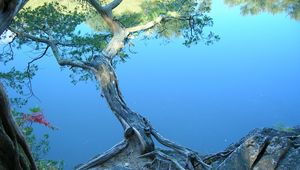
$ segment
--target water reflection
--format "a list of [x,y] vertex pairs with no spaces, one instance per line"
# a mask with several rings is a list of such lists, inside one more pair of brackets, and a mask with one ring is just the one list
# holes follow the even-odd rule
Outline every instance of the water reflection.
[[258,14],[262,12],[268,12],[274,14],[285,12],[286,13],[293,19],[300,21],[300,1],[298,0],[268,0],[264,1],[250,0],[224,0],[225,4],[226,4],[230,6],[240,6],[241,13],[244,15],[248,15],[249,14],[254,15]]

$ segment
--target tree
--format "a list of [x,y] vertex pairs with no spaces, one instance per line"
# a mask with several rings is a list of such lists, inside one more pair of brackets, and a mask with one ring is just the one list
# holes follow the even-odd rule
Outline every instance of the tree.
[[[21,133],[12,116],[9,102],[3,87],[2,83],[0,81],[0,142],[0,169],[36,169],[36,166],[29,148],[22,133]],[[13,0],[9,1],[5,0],[0,0],[0,36],[8,26],[12,19],[23,6],[27,2],[23,0]]]
[[[20,47],[29,44],[41,52],[42,55],[32,60],[31,63],[43,57],[50,49],[58,64],[63,67],[69,67],[77,76],[79,73],[79,80],[95,79],[99,84],[102,94],[106,100],[110,108],[121,124],[124,130],[124,140],[102,155],[95,158],[85,164],[78,167],[78,169],[89,169],[97,166],[104,167],[109,167],[114,165],[114,163],[130,162],[127,166],[133,169],[167,167],[174,169],[208,169],[210,166],[203,162],[198,154],[190,149],[179,145],[163,137],[150,123],[146,118],[130,109],[127,105],[120,91],[119,84],[114,68],[118,61],[125,61],[127,55],[125,47],[130,44],[133,38],[143,35],[159,38],[169,38],[180,36],[184,39],[184,45],[189,46],[202,41],[209,45],[220,38],[213,33],[205,30],[206,27],[214,25],[212,19],[206,15],[210,10],[211,0],[205,0],[201,1],[195,0],[184,0],[180,1],[174,0],[167,1],[161,0],[156,0],[146,1],[142,0],[136,1],[139,5],[140,10],[129,10],[121,12],[117,10],[121,5],[129,3],[129,1],[116,0],[108,1],[86,0],[79,3],[84,4],[78,8],[87,9],[101,18],[97,21],[101,27],[95,34],[87,35],[82,35],[76,31],[76,26],[85,21],[85,16],[88,14],[79,10],[70,11],[65,7],[60,6],[58,3],[50,3],[34,8],[36,9],[27,8],[20,12],[14,22],[10,27],[10,30],[17,34],[14,42]],[[171,149],[168,151],[156,148],[154,147],[153,136],[158,142]]]
[[1,141],[0,142],[0,169],[37,169],[34,162],[33,157],[23,135],[20,131],[14,120],[12,116],[8,99],[3,88],[2,84],[0,84],[0,120],[1,118],[0,127],[0,137]]
[[245,0],[225,0],[225,3],[231,6],[241,6],[241,13],[244,15],[250,14],[253,15],[263,12],[269,12],[273,14],[284,12],[285,12],[292,18],[296,20],[300,20],[300,4],[299,0],[275,0],[265,1]]
[[26,4],[27,0],[1,0],[0,3],[0,36],[3,32],[8,26],[11,22],[13,18],[24,5]]

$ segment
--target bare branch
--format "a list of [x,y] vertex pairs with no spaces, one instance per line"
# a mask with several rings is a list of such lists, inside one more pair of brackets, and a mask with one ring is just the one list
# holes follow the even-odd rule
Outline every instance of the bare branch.
[[105,11],[105,10],[98,1],[94,0],[88,0],[87,2],[94,7],[96,11],[100,13],[101,15],[103,15],[101,14],[106,15],[107,11]]
[[147,30],[152,28],[160,23],[164,18],[165,17],[161,15],[161,16],[158,17],[154,20],[147,23],[143,25],[140,25],[125,29],[130,33],[133,33]]
[[32,63],[44,57],[46,54],[50,46],[48,45],[45,49],[41,55],[35,58],[29,62],[28,61],[27,68],[27,72],[28,80],[29,86],[28,84],[30,92],[30,96],[28,98],[32,97],[33,96],[39,100],[39,99],[34,93],[32,87],[32,85],[30,73],[30,67]]
[[83,61],[78,60],[66,59],[63,57],[61,55],[58,48],[54,42],[50,41],[50,43],[48,44],[51,48],[54,56],[56,58],[57,62],[60,66],[67,66],[74,67],[78,67],[83,69],[92,70],[94,71],[95,69],[91,66],[92,65],[88,63]]
[[[13,60],[14,58],[14,53],[12,45],[15,39],[15,36],[12,41],[8,43],[9,51],[10,52],[5,53],[5,55],[8,55],[10,57],[8,59],[4,61],[4,65],[5,64],[8,62]],[[1,56],[0,54],[0,58],[3,54],[4,56],[4,53],[5,45],[3,48],[3,53]]]
[[145,31],[154,27],[158,25],[162,22],[164,21],[165,22],[173,20],[188,20],[186,21],[190,20],[191,16],[177,16],[179,17],[170,16],[160,15],[160,16],[156,18],[156,19],[145,24],[136,26],[129,28],[126,29],[126,31],[130,32],[128,33],[133,33],[138,32]]
[[145,24],[136,26],[129,28],[126,29],[126,31],[130,32],[128,33],[133,33],[138,32],[145,31],[154,27],[160,24],[160,23],[169,21],[174,20],[179,20],[188,21],[194,16],[172,16],[160,15],[160,16],[156,18],[156,19]]
[[34,41],[35,41],[48,44],[51,42],[47,39],[40,38],[35,36],[28,33],[22,32],[15,29],[11,27],[9,27],[9,31],[10,30],[20,36],[25,37]]
[[19,31],[14,28],[10,27],[9,29],[13,32],[17,34],[19,36],[20,36],[30,39],[30,40],[42,43],[48,44],[48,45],[53,42],[54,42],[55,45],[59,45],[72,47],[77,46],[74,43],[70,42],[62,42],[48,39],[44,38],[42,38],[32,35],[28,33],[22,32],[24,31]]
[[51,40],[51,35],[49,39],[45,39],[34,36],[30,34],[18,31],[16,29],[12,28],[11,27],[11,31],[15,32],[18,35],[31,39],[31,40],[47,44],[50,48],[51,47],[53,54],[56,59],[58,64],[61,66],[79,67],[79,68],[91,70],[95,70],[94,69],[91,65],[91,64],[78,60],[66,59],[63,57],[61,55],[57,46],[57,45],[74,46],[74,44],[70,43],[66,42],[68,43],[59,42],[54,40]]
[[[112,8],[104,7],[102,7],[100,3],[96,0],[88,0],[87,2],[95,8],[95,9],[101,16],[109,27],[113,33],[116,33],[120,31],[121,29],[121,27],[118,22],[114,21],[112,15]],[[117,2],[112,2],[113,3],[112,6],[116,3],[117,4],[118,2],[118,1],[122,1],[120,0],[116,0]]]
[[119,5],[121,5],[119,4],[123,1],[121,0],[115,0],[113,1],[104,7],[105,8],[107,8],[111,10],[115,8]]

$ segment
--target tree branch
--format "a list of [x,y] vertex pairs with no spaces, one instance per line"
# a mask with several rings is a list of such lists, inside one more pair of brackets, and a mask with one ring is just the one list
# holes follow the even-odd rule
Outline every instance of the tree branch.
[[[110,6],[102,7],[101,4],[96,0],[87,0],[87,2],[95,8],[95,9],[101,16],[109,27],[113,33],[116,33],[120,31],[121,30],[121,26],[117,22],[113,20],[112,14],[112,10],[113,8],[108,7]],[[112,3],[112,7],[116,5],[117,7],[117,4],[122,2],[118,2],[123,0],[121,0],[115,0],[116,2],[113,1]],[[108,5],[110,5],[109,3]]]
[[145,31],[154,27],[158,25],[159,24],[164,21],[164,22],[172,20],[190,20],[191,16],[172,16],[160,15],[160,16],[156,18],[156,19],[145,24],[132,27],[125,29],[130,33],[134,33],[138,32]]
[[54,56],[56,58],[57,62],[60,66],[64,66],[77,67],[84,69],[90,70],[94,71],[95,69],[90,63],[78,60],[65,59],[64,56],[63,58],[59,52],[59,50],[58,48],[54,42],[50,41],[50,43],[48,44],[51,48]]
[[147,23],[143,25],[140,25],[125,29],[130,33],[133,33],[147,30],[152,28],[160,23],[161,23],[161,22],[165,17],[162,15],[158,17],[154,20]]
[[111,10],[115,8],[119,5],[121,5],[119,4],[123,1],[121,0],[115,0],[113,1],[104,7],[105,8],[107,8]]
[[39,99],[34,93],[32,87],[32,85],[30,73],[30,67],[32,63],[40,59],[45,56],[50,46],[48,45],[45,49],[41,55],[33,59],[29,62],[28,61],[27,68],[27,74],[28,80],[29,86],[28,84],[30,92],[30,96],[29,97],[33,96],[37,98],[39,101]]
[[11,27],[9,27],[9,31],[10,30],[20,36],[25,37],[34,41],[35,41],[48,44],[51,42],[47,39],[40,38],[35,36],[28,33],[22,32],[15,29]]
[[73,47],[78,46],[70,41],[63,42],[54,40],[50,40],[48,37],[48,39],[44,38],[40,38],[38,37],[25,32],[16,30],[15,28],[9,27],[9,31],[10,30],[18,35],[32,40],[33,41],[44,43],[49,45],[52,42],[54,42],[55,45],[59,45],[64,46]]
[[[57,46],[58,45],[72,46],[75,44],[59,42],[54,40],[51,40],[51,36],[49,39],[40,38],[27,33],[21,32],[13,28],[10,28],[10,30],[21,36],[32,40],[38,42],[44,43],[48,45],[51,49],[55,58],[56,58],[57,62],[60,66],[64,66],[77,67],[84,69],[90,70],[94,70],[94,69],[90,63],[78,60],[64,59],[66,58],[62,57]],[[48,50],[48,47],[47,48]]]

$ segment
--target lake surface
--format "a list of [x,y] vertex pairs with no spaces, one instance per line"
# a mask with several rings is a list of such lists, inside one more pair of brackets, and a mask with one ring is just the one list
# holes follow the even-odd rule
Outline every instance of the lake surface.
[[[131,54],[129,59],[126,63],[118,65],[117,72],[123,94],[131,108],[147,117],[152,123],[164,136],[201,153],[208,153],[220,151],[230,144],[236,142],[254,128],[273,127],[280,123],[289,126],[300,125],[300,119],[300,22],[290,18],[284,13],[274,15],[267,13],[251,16],[241,16],[239,7],[228,7],[221,1],[214,0],[210,16],[214,19],[215,26],[211,29],[221,37],[220,41],[211,46],[206,46],[202,44],[186,48],[179,39],[166,43],[160,40],[156,40],[136,42],[133,50],[138,54]],[[45,132],[50,133],[51,148],[48,158],[65,161],[66,169],[72,169],[76,164],[83,163],[97,154],[104,152],[122,139],[122,128],[110,110],[93,82],[80,83],[75,86],[71,84],[68,76],[70,72],[66,69],[61,70],[52,56],[39,61],[41,68],[32,83],[35,92],[42,102],[33,99],[27,107],[40,106],[51,123],[60,129],[56,131],[50,131],[46,128],[37,126],[37,133]]]

